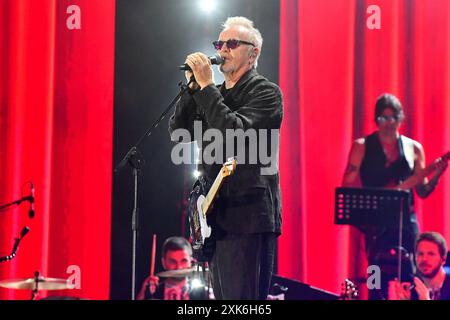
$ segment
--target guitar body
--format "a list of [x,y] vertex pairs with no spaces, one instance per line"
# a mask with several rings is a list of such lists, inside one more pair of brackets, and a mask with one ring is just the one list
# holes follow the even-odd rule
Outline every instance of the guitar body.
[[207,185],[205,179],[200,179],[195,183],[188,199],[188,212],[190,232],[191,243],[193,250],[193,257],[199,262],[205,262],[210,261],[214,253],[215,248],[215,244],[212,227],[208,224],[208,220],[202,209],[202,205],[206,199],[205,195],[207,194]]
[[206,181],[203,179],[199,179],[195,184],[193,189],[190,194],[188,201],[189,203],[188,210],[190,229],[190,233],[192,244],[193,249],[197,250],[201,249],[205,241],[205,239],[211,235],[211,227],[208,225],[206,216],[203,211],[201,206],[204,202],[206,198]]
[[211,236],[211,227],[208,225],[206,215],[203,211],[202,206],[206,199],[206,197],[202,195],[201,194],[197,200],[197,214],[199,218],[200,224],[200,231],[199,229],[200,235],[200,240],[203,244],[205,240],[205,239]]
[[215,243],[212,235],[213,231],[207,219],[212,220],[208,214],[211,210],[212,205],[225,178],[234,173],[236,166],[236,161],[234,158],[230,158],[223,166],[212,185],[209,187],[204,177],[200,177],[195,184],[188,199],[188,211],[191,242],[195,258],[199,261],[209,261],[214,251]]

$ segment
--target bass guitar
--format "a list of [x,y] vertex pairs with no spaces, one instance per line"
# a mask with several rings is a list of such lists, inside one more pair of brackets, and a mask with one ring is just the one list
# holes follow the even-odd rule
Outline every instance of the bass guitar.
[[190,229],[190,233],[192,246],[195,251],[201,250],[205,242],[205,240],[211,236],[211,227],[208,225],[207,216],[211,209],[213,203],[225,179],[236,171],[236,162],[235,158],[230,158],[222,167],[208,192],[206,194],[206,183],[201,179],[195,184],[193,189],[190,194],[188,201],[188,210]]

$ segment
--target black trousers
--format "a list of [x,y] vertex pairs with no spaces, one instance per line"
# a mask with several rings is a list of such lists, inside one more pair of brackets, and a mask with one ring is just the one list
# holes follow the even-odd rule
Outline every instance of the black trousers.
[[216,248],[211,263],[213,289],[216,299],[221,300],[266,300],[268,293],[273,270],[276,240],[276,234],[272,233],[259,233],[255,234],[227,234],[216,241]]

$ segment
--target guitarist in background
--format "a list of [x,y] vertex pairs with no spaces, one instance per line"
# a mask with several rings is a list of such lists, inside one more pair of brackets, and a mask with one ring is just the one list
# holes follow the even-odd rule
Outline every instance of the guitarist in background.
[[[279,184],[278,165],[274,173],[267,175],[262,174],[261,169],[266,167],[258,160],[256,164],[249,163],[250,150],[258,152],[260,145],[251,145],[247,138],[245,148],[247,162],[243,163],[238,160],[236,173],[229,177],[222,186],[208,220],[212,227],[212,236],[215,240],[215,249],[210,260],[210,267],[213,274],[213,288],[216,299],[250,300],[267,298],[273,267],[276,238],[281,232],[281,197]],[[182,96],[169,123],[169,130],[171,134],[177,129],[188,129],[193,138],[194,121],[201,121],[204,133],[206,129],[217,129],[225,135],[226,129],[259,130],[264,130],[270,133],[272,129],[279,129],[282,121],[282,95],[278,86],[257,73],[256,68],[262,45],[261,33],[253,26],[253,22],[243,17],[233,17],[227,19],[217,41],[212,44],[225,62],[219,67],[226,81],[221,85],[215,86],[211,63],[205,54],[196,52],[187,56],[186,63],[193,72],[185,72],[188,82],[193,75],[196,81],[190,85],[190,90]],[[210,185],[221,168],[221,164],[208,165],[202,160],[198,169]],[[203,151],[209,146],[207,141],[196,141],[203,157]],[[272,150],[270,144],[272,139],[269,135],[266,140],[266,150]],[[278,150],[270,156],[278,163]],[[237,154],[227,154],[221,160],[223,164],[227,158]],[[224,139],[224,154],[228,142]]]
[[[345,187],[396,188],[407,190],[415,189],[417,195],[422,198],[428,197],[435,189],[441,176],[447,167],[447,159],[438,158],[434,162],[432,167],[433,171],[430,179],[423,175],[425,168],[425,151],[420,143],[399,134],[399,128],[404,118],[403,108],[398,98],[391,94],[383,94],[377,100],[375,108],[375,120],[378,130],[368,136],[355,140],[352,146],[342,184]],[[398,247],[398,228],[381,228],[371,227],[364,230],[366,242],[366,252],[369,264],[382,266],[380,260],[391,248]],[[410,196],[410,220],[404,222],[403,235],[403,247],[411,257],[414,250],[414,243],[419,231],[414,206],[414,198]],[[377,290],[370,290],[369,295],[370,299],[386,298],[387,282],[389,275],[382,275],[382,292],[374,292]]]

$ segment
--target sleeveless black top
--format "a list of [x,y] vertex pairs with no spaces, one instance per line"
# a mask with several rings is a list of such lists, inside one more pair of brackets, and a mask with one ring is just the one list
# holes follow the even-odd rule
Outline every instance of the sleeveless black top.
[[[386,167],[386,163],[387,159],[378,136],[378,132],[375,132],[365,138],[365,154],[360,169],[361,182],[363,187],[372,188],[381,188],[391,184],[396,185],[405,180],[412,175],[414,170],[410,166],[405,156],[404,149],[401,137],[398,138],[398,142],[399,157],[395,162]],[[366,247],[370,261],[380,253],[398,245],[398,228],[372,227],[364,231],[366,235]],[[418,231],[417,219],[413,210],[413,195],[409,199],[410,205],[405,210],[409,210],[410,220],[404,220],[403,241],[403,247],[411,254],[414,250],[414,244]]]
[[365,154],[360,169],[360,176],[363,187],[384,187],[391,182],[398,184],[406,179],[413,174],[413,169],[411,169],[406,159],[401,138],[399,137],[398,141],[399,157],[396,161],[387,167],[385,165],[387,160],[378,136],[378,132],[375,132],[365,138]]

